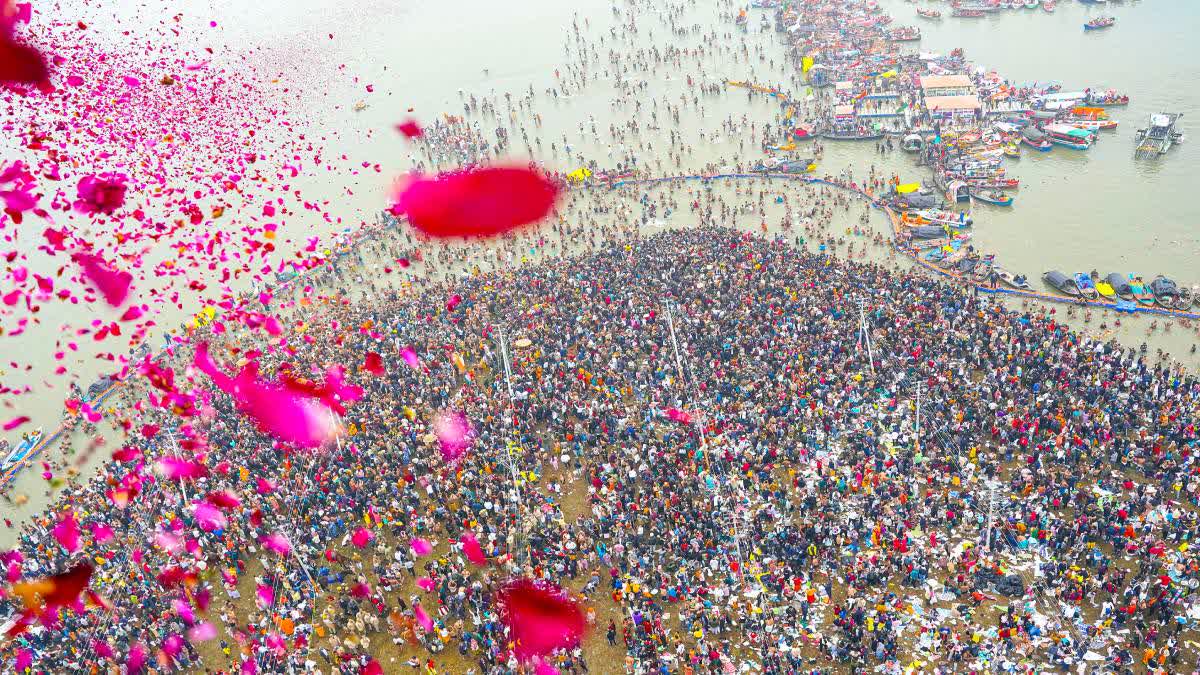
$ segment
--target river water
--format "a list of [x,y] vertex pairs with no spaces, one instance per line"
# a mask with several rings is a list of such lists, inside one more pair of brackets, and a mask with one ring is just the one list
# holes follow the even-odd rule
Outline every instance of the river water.
[[[529,0],[519,3],[358,0],[331,6],[318,0],[243,2],[221,0],[203,8],[218,17],[221,40],[240,47],[228,60],[246,58],[253,68],[280,72],[281,84],[303,92],[290,116],[306,121],[302,129],[325,145],[327,155],[380,164],[381,172],[331,175],[324,171],[299,176],[294,184],[308,199],[328,199],[343,223],[304,222],[305,234],[328,234],[347,224],[371,220],[385,204],[392,180],[420,160],[413,147],[391,128],[409,113],[426,122],[444,113],[462,114],[465,94],[500,96],[535,90],[533,109],[544,117],[540,130],[522,113],[514,127],[514,159],[528,160],[518,131],[522,125],[544,144],[530,155],[559,170],[576,168],[581,157],[609,167],[625,153],[656,175],[696,173],[707,164],[726,166],[763,157],[746,127],[731,133],[721,122],[774,123],[779,106],[767,97],[736,90],[680,107],[680,122],[649,131],[646,113],[634,111],[634,101],[673,100],[694,92],[685,81],[753,80],[802,89],[774,31],[759,31],[757,9],[748,34],[739,34],[722,14],[733,10],[732,2],[682,4],[677,23],[719,33],[724,50],[708,49],[703,57],[648,72],[622,73],[622,80],[645,85],[634,95],[619,96],[616,76],[605,69],[607,50],[629,53],[658,46],[699,47],[699,35],[670,35],[662,19],[669,2],[621,4],[592,0],[569,3]],[[1173,2],[1169,11],[1145,2],[1109,7],[1119,20],[1111,30],[1085,34],[1081,25],[1095,10],[1063,1],[1055,14],[1023,9],[984,19],[920,20],[909,2],[882,1],[898,24],[919,24],[924,33],[920,50],[943,52],[962,46],[970,59],[1018,83],[1060,81],[1066,90],[1108,86],[1130,94],[1133,103],[1111,112],[1122,124],[1087,152],[1027,153],[1008,167],[1023,182],[1011,210],[977,205],[974,243],[1007,268],[1036,278],[1047,269],[1137,272],[1148,279],[1161,272],[1187,286],[1200,281],[1194,262],[1200,239],[1193,226],[1197,209],[1187,196],[1200,171],[1200,143],[1184,143],[1162,159],[1133,160],[1134,133],[1154,111],[1185,112],[1184,125],[1200,123],[1200,64],[1191,30],[1200,24],[1200,4]],[[872,144],[827,144],[818,173],[864,176],[871,165],[914,181],[928,174],[900,151],[880,158]],[[574,22],[595,52],[588,60],[589,84],[556,99],[543,93],[556,84],[555,71],[580,63],[572,27]],[[1149,341],[1194,367],[1200,362],[1186,354],[1196,334],[1177,325],[1167,334],[1157,330]],[[644,127],[640,137],[621,146],[578,131],[594,122],[601,132],[635,118]],[[30,500],[17,516],[45,507],[48,498],[38,471],[27,470],[15,487]],[[52,428],[58,420],[62,396],[56,393],[25,402],[37,425]],[[608,197],[619,213],[640,214],[639,198],[661,196],[665,190],[628,190]],[[775,232],[783,211],[768,200],[764,215],[738,215],[735,224],[757,230],[764,221]],[[1130,344],[1144,341],[1150,320],[1125,318],[1116,335]],[[803,202],[813,196],[811,189],[783,184],[756,188]],[[676,162],[666,157],[671,129],[680,132],[691,149]],[[101,371],[85,353],[72,366],[84,386]],[[596,197],[583,204],[565,204],[565,217],[587,223]],[[645,228],[692,225],[686,208]],[[712,189],[731,205],[750,199],[729,183]],[[862,208],[836,218],[830,230],[836,233],[857,222]],[[1084,328],[1096,332],[1115,317],[1099,311]],[[29,357],[36,366],[55,366],[44,348]],[[876,232],[888,232],[887,221],[877,212],[870,217]],[[885,247],[867,249],[865,256],[886,261]],[[177,322],[191,312],[163,315],[162,326]],[[45,335],[33,332],[23,345],[33,350]],[[637,34],[613,29],[634,17]],[[516,245],[514,250],[535,260],[540,250]],[[66,311],[49,307],[47,319],[67,319]],[[103,10],[118,15],[134,6],[117,5]],[[564,135],[573,148],[571,158],[563,151]]]

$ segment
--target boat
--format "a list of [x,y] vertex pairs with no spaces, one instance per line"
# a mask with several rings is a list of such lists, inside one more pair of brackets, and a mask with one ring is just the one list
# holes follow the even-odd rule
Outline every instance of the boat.
[[983,17],[987,14],[984,10],[975,8],[954,8],[952,11],[952,16],[960,18],[979,18]]
[[1150,283],[1148,288],[1153,295],[1156,303],[1165,308],[1174,308],[1179,302],[1179,293],[1178,288],[1175,282],[1161,275],[1157,275]]
[[1021,142],[1035,149],[1043,152],[1051,150],[1053,146],[1051,142],[1041,130],[1034,127],[1027,127],[1021,131]]
[[1027,279],[1022,275],[1017,275],[1003,268],[992,265],[992,274],[1001,282],[1015,289],[1022,290],[1030,290],[1030,286]]
[[937,10],[918,8],[916,11],[917,15],[925,19],[936,20],[941,18],[941,12]]
[[1147,157],[1166,154],[1174,145],[1183,141],[1184,133],[1176,128],[1182,113],[1158,113],[1150,116],[1148,128],[1139,129],[1136,137],[1138,145],[1135,151],[1135,157]]
[[35,431],[24,434],[20,443],[13,449],[8,454],[0,465],[0,469],[7,471],[27,458],[33,450],[37,447],[43,436],[43,430],[39,427]]
[[1100,298],[1106,301],[1115,302],[1118,298],[1114,288],[1111,285],[1104,281],[1096,281],[1095,286]]
[[1061,293],[1073,297],[1077,298],[1081,296],[1081,292],[1074,278],[1070,277],[1059,271],[1052,270],[1045,273],[1042,278],[1045,283]]
[[913,227],[908,231],[912,239],[933,239],[947,236],[945,227],[934,225],[923,225],[919,226]]
[[1101,16],[1088,21],[1084,25],[1084,30],[1087,31],[1098,30],[1108,28],[1115,24],[1115,18],[1110,16]]
[[1071,115],[1063,121],[1068,124],[1080,128],[1092,130],[1102,130],[1115,129],[1118,122],[1109,118],[1107,112],[1103,107],[1080,106],[1071,109]]
[[1088,106],[1096,106],[1107,107],[1128,105],[1130,98],[1128,95],[1122,94],[1113,89],[1109,89],[1101,92],[1090,90],[1087,91],[1087,95],[1084,101]]
[[917,41],[921,39],[921,32],[919,28],[910,26],[900,26],[886,33],[889,41],[896,42]]
[[929,209],[916,212],[913,215],[929,224],[938,225],[950,225],[956,227],[970,227],[973,223],[972,217],[964,212],[948,211],[933,209]]
[[999,191],[990,190],[972,191],[973,198],[982,202],[999,206],[1011,206],[1014,200],[1012,196]]
[[919,152],[925,148],[925,141],[924,137],[918,134],[909,134],[902,139],[900,143],[901,150],[908,152]]
[[1177,308],[1183,310],[1189,309],[1193,302],[1194,296],[1192,289],[1185,286],[1180,286],[1177,288],[1178,296]]
[[1131,301],[1136,301],[1136,297],[1127,276],[1119,273],[1110,273],[1105,279],[1105,285],[1109,286],[1120,299]]
[[1137,302],[1144,305],[1152,305],[1154,302],[1154,297],[1152,293],[1146,289],[1140,276],[1129,274],[1128,278],[1132,293]]
[[1026,0],[1023,6],[1027,9],[1037,9],[1040,5],[1040,0]]
[[855,141],[878,140],[884,137],[883,132],[876,132],[864,130],[856,132],[850,131],[843,132],[837,131],[821,132],[821,137],[827,140]]
[[1077,273],[1074,277],[1075,283],[1079,290],[1081,296],[1092,301],[1098,299],[1099,295],[1095,284],[1089,275],[1082,273]]
[[1049,13],[1053,13],[1056,8],[1056,4],[1055,0],[1044,0],[1042,4],[1042,8],[1045,12]]
[[1005,157],[1014,158],[1020,158],[1021,154],[1019,144],[1015,142],[1008,142],[1003,147],[1003,153]]
[[1091,147],[1095,139],[1094,132],[1062,123],[1056,123],[1045,126],[1043,130],[1047,137],[1052,143],[1073,149],[1086,150]]

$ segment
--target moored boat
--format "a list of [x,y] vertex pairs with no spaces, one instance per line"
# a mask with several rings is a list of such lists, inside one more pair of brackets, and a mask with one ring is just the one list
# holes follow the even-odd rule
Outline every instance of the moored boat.
[[1055,0],[1044,0],[1042,4],[1042,8],[1045,12],[1050,13],[1054,12],[1056,8],[1056,4]]
[[35,431],[23,434],[21,442],[11,451],[8,454],[0,464],[0,469],[7,470],[18,464],[27,458],[32,451],[37,447],[43,436],[43,432],[41,428],[37,428]]
[[1179,303],[1179,293],[1178,288],[1175,282],[1161,275],[1157,275],[1150,283],[1148,288],[1153,295],[1155,302],[1161,306],[1167,308],[1173,308]]
[[999,281],[1015,289],[1022,290],[1029,290],[1030,286],[1025,276],[1021,275],[1017,275],[1003,268],[996,266],[992,266],[992,273]]
[[1053,145],[1042,131],[1034,127],[1027,127],[1021,131],[1021,142],[1039,151],[1045,152],[1051,150]]
[[1129,274],[1128,278],[1131,291],[1134,297],[1140,304],[1147,305],[1152,305],[1154,302],[1154,297],[1152,293],[1146,289],[1140,276]]
[[952,17],[965,18],[980,18],[985,16],[986,12],[982,9],[970,8],[954,8],[952,12]]
[[1185,286],[1180,286],[1177,288],[1178,296],[1178,301],[1176,305],[1177,309],[1185,310],[1189,309],[1193,301],[1193,293],[1191,289]]
[[1088,31],[1097,30],[1108,28],[1115,24],[1115,18],[1110,16],[1101,16],[1088,21],[1084,25],[1084,30]]
[[1078,273],[1074,276],[1074,280],[1079,290],[1081,296],[1086,299],[1093,300],[1098,299],[1099,295],[1095,284],[1089,275],[1082,273]]
[[1052,270],[1045,273],[1042,278],[1045,283],[1061,293],[1076,298],[1080,297],[1081,293],[1075,279],[1057,270]]
[[971,193],[973,197],[982,202],[999,206],[1011,206],[1014,200],[1012,196],[996,190],[982,190]]
[[1117,297],[1124,300],[1133,301],[1137,300],[1127,276],[1119,273],[1110,273],[1105,279],[1106,285],[1113,289]]
[[1091,147],[1095,139],[1094,132],[1072,126],[1068,124],[1057,123],[1048,125],[1043,130],[1047,137],[1052,143],[1073,149],[1086,150]]
[[916,11],[917,15],[923,18],[932,20],[941,19],[941,12],[937,10],[931,9],[918,8]]

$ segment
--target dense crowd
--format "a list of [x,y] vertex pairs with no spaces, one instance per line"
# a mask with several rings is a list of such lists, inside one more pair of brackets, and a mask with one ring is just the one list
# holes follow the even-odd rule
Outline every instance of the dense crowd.
[[[804,252],[784,243],[726,229],[701,228],[606,245],[586,255],[353,302],[331,301],[305,312],[308,339],[258,357],[264,372],[357,363],[367,350],[393,355],[412,345],[422,360],[416,369],[390,358],[385,377],[356,374],[367,395],[348,410],[338,445],[308,454],[278,448],[218,394],[215,415],[206,425],[208,476],[191,482],[146,481],[125,507],[113,506],[113,487],[127,485],[128,465],[115,461],[93,480],[66,488],[53,513],[21,530],[22,574],[37,577],[89,557],[98,563],[94,588],[115,605],[114,611],[64,612],[61,623],[17,638],[59,672],[86,672],[140,643],[160,652],[160,670],[193,668],[201,656],[187,639],[165,649],[193,626],[196,595],[212,594],[209,612],[228,654],[265,672],[355,672],[387,642],[428,672],[514,673],[518,667],[492,598],[499,581],[523,573],[574,589],[588,606],[597,634],[626,651],[626,664],[586,662],[582,649],[557,657],[562,672],[733,672],[754,662],[773,674],[884,665],[893,673],[914,662],[955,670],[1028,670],[1088,661],[1115,669],[1145,664],[1176,672],[1196,665],[1179,641],[1192,635],[1197,563],[1188,543],[1196,533],[1192,408],[1199,388],[1191,377],[1148,363],[1132,350],[1079,338],[1049,317],[1020,315],[935,280]],[[477,433],[464,460],[448,463],[431,441],[429,419],[440,410],[462,411]],[[230,490],[243,502],[221,529],[198,528],[187,502],[216,490]],[[68,556],[49,531],[70,510],[86,537],[100,524],[116,535]],[[468,530],[478,536],[490,565],[471,565],[456,542]],[[259,543],[269,533],[284,533],[296,548],[280,559]],[[232,335],[212,348],[220,360],[233,361],[248,347]],[[143,448],[147,457],[182,451],[163,431]],[[347,542],[363,524],[379,536],[364,549]],[[512,398],[502,373],[501,334],[512,359]],[[874,359],[860,342],[860,298]],[[435,551],[420,557],[407,542],[428,539]],[[189,585],[163,578],[169,569],[196,576]],[[434,619],[429,630],[416,621],[418,607]]]

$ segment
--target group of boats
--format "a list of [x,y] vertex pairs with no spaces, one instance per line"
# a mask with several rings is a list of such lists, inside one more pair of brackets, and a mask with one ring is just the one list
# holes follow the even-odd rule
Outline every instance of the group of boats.
[[1069,275],[1057,270],[1050,270],[1043,275],[1044,283],[1058,292],[1068,297],[1092,301],[1126,302],[1148,307],[1156,306],[1164,309],[1179,310],[1191,310],[1194,304],[1200,306],[1200,288],[1185,287],[1162,275],[1155,276],[1147,285],[1139,275],[1113,272],[1102,278],[1097,271]]
[[1053,13],[1057,6],[1056,0],[974,0],[968,1],[956,0],[951,2],[952,16],[962,18],[979,18],[1002,10],[1035,9],[1040,8],[1046,12]]

